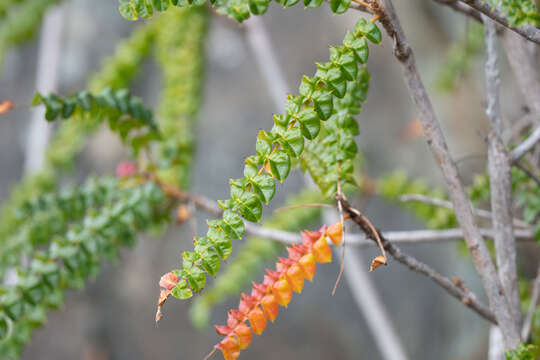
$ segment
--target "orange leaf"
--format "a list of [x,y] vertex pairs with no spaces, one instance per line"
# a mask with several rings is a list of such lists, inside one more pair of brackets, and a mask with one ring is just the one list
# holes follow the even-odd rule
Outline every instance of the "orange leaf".
[[287,248],[287,251],[290,259],[297,261],[304,255],[307,253],[307,249],[305,246],[301,245],[294,244],[292,247]]
[[250,329],[245,323],[240,323],[234,330],[234,332],[237,336],[238,343],[241,350],[247,348],[249,345],[251,341],[252,337],[252,333]]
[[240,301],[238,309],[241,313],[246,314],[253,309],[256,305],[258,301],[256,297],[250,296],[246,294],[242,293],[241,296],[241,301]]
[[300,265],[296,264],[294,264],[287,270],[286,275],[287,279],[291,285],[293,290],[298,293],[301,293],[303,286],[304,282],[305,274],[303,270]]
[[215,326],[217,334],[224,336],[228,335],[233,331],[230,327],[226,326],[219,326],[217,325]]
[[7,100],[0,102],[0,114],[4,114],[15,107],[12,101]]
[[275,283],[272,288],[272,292],[276,299],[279,305],[283,306],[287,306],[290,301],[291,301],[292,297],[292,289],[288,281],[284,277]]
[[341,242],[343,238],[343,227],[341,222],[338,222],[327,229],[326,233],[330,238],[332,242],[335,246],[338,246]]
[[176,286],[178,282],[178,276],[177,276],[171,272],[168,272],[161,277],[159,284],[161,287],[167,289],[165,290],[170,290]]
[[309,253],[301,257],[298,263],[302,268],[304,272],[306,279],[310,280],[311,282],[315,274],[316,268],[316,264],[314,255],[311,253]]
[[238,358],[240,354],[240,347],[237,340],[234,336],[230,335],[223,339],[216,347],[221,350],[225,359],[226,360],[234,360]]
[[307,248],[311,248],[311,247],[315,241],[316,241],[320,238],[322,234],[319,232],[315,232],[307,230],[301,233],[302,243],[302,245],[306,246]]
[[274,322],[274,321],[277,316],[279,309],[279,307],[276,299],[274,295],[270,294],[268,294],[262,298],[260,302],[265,316],[272,322]]
[[248,319],[250,323],[252,331],[256,334],[259,335],[263,332],[266,326],[266,319],[262,310],[258,306],[253,309],[253,311],[252,309],[248,315]]
[[326,237],[322,236],[313,244],[313,253],[315,257],[316,262],[321,263],[328,263],[332,261],[332,252],[330,247],[326,239]]
[[382,265],[387,265],[387,262],[385,257],[381,256],[378,256],[374,258],[372,262],[369,270],[370,272]]

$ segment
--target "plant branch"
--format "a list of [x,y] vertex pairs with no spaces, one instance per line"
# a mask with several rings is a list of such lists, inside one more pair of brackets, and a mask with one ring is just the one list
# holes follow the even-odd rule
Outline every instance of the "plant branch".
[[506,348],[514,348],[519,342],[519,330],[514,322],[493,262],[479,230],[467,195],[461,180],[456,166],[449,152],[448,147],[439,122],[435,114],[432,104],[418,72],[414,56],[390,0],[373,0],[379,7],[380,21],[390,37],[394,40],[394,54],[402,66],[404,76],[411,95],[417,107],[429,148],[442,171],[457,218],[463,230],[465,239],[473,260],[476,269],[481,279],[492,309],[504,335]]
[[[378,236],[381,240],[384,247],[394,259],[413,270],[426,276],[442,287],[450,294],[459,300],[482,317],[487,320],[495,324],[497,323],[495,316],[486,306],[482,304],[472,292],[465,287],[460,279],[455,278],[453,281],[448,278],[443,276],[428,265],[419,261],[411,256],[404,253],[396,246],[389,241],[381,232],[377,230]],[[349,214],[350,218],[359,226],[369,239],[376,241],[376,237],[372,233],[371,228],[359,211],[351,206],[346,199],[342,198],[338,199],[342,204],[344,211]]]
[[530,335],[532,324],[534,314],[536,310],[536,307],[540,298],[540,266],[539,266],[536,277],[533,284],[532,292],[529,306],[523,324],[521,335],[523,341],[527,342]]
[[540,142],[540,126],[538,126],[529,137],[528,137],[520,144],[511,151],[510,155],[512,163],[515,163],[529,151],[534,148],[535,145]]
[[469,6],[464,4],[463,4],[457,0],[433,0],[436,2],[440,4],[445,5],[451,8],[455,11],[459,13],[463,14],[481,23],[482,21],[481,15],[475,10]]
[[491,125],[491,130],[488,136],[488,162],[492,216],[492,223],[495,230],[494,245],[499,277],[515,324],[519,329],[521,320],[520,301],[516,262],[516,248],[512,222],[512,197],[511,164],[509,155],[502,141],[502,117],[500,111],[499,88],[499,71],[497,65],[496,32],[494,21],[482,14],[484,24],[486,49],[487,56],[485,66],[487,101],[486,113]]
[[508,19],[500,12],[496,9],[491,7],[487,1],[479,0],[459,0],[462,2],[490,18],[499,24],[507,28],[520,35],[528,40],[540,45],[540,29],[530,25],[525,25],[520,27],[516,27],[509,24]]
[[[398,199],[403,202],[407,202],[416,201],[435,206],[444,207],[453,210],[452,202],[436,198],[429,197],[422,194],[404,194]],[[482,209],[473,208],[473,213],[479,217],[487,219],[492,220],[492,212]],[[530,224],[520,219],[514,218],[513,221],[514,226],[528,229],[530,228]]]

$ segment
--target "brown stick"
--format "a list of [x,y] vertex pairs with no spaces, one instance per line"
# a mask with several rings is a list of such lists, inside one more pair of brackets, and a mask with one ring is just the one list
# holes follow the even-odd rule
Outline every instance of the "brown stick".
[[[450,294],[459,300],[468,307],[493,324],[497,324],[497,321],[493,313],[483,304],[482,304],[472,292],[462,285],[460,286],[456,285],[453,281],[443,276],[431,267],[404,253],[401,250],[386,239],[383,234],[376,230],[377,238],[374,235],[371,229],[371,225],[367,222],[365,217],[356,209],[351,206],[345,198],[339,199],[343,207],[344,211],[350,215],[351,220],[355,222],[359,226],[369,239],[376,241],[378,237],[381,241],[383,246],[394,259],[413,270],[426,276],[431,279],[446,290]],[[462,280],[458,282],[462,284]]]

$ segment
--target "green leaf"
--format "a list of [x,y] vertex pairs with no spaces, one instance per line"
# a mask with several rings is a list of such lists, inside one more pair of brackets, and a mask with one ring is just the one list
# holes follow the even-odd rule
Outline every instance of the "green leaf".
[[75,110],[77,104],[76,99],[72,98],[65,98],[64,101],[64,105],[62,109],[62,118],[66,119],[71,117],[73,114]]
[[351,116],[347,115],[345,116],[339,116],[338,119],[338,127],[347,131],[350,135],[355,136],[359,135],[359,130],[357,121]]
[[151,18],[153,14],[153,7],[150,1],[151,0],[135,0],[135,5],[136,11],[138,15],[139,16],[143,18]]
[[313,101],[315,109],[321,120],[326,120],[332,115],[333,107],[333,99],[331,94],[327,90],[321,89],[323,90],[317,90],[313,95]]
[[332,67],[327,71],[324,79],[328,87],[336,97],[341,98],[345,96],[347,88],[347,83],[344,75],[342,71],[337,67]]
[[358,34],[359,33],[366,37],[367,39],[376,44],[381,43],[382,39],[382,35],[380,31],[374,22],[368,21],[364,19],[360,19],[356,24],[355,28],[355,32]]
[[330,5],[331,9],[334,13],[341,14],[347,11],[350,5],[351,0],[330,0]]
[[185,280],[181,279],[175,287],[171,289],[171,295],[179,299],[183,300],[191,298],[193,296],[193,292],[192,291],[188,286]]
[[317,8],[321,6],[324,1],[325,0],[304,0],[304,5],[309,8]]
[[356,80],[358,70],[355,53],[351,50],[347,51],[344,51],[341,55],[337,63],[345,76],[347,80],[352,81]]
[[273,176],[282,183],[286,179],[290,171],[291,165],[291,161],[289,155],[284,151],[280,150],[271,154],[268,159],[270,166],[271,171]]
[[275,184],[274,179],[271,175],[264,173],[258,174],[251,178],[249,180],[257,194],[265,204],[268,204],[272,199],[275,193]]
[[265,131],[261,130],[258,135],[256,142],[256,154],[263,158],[270,154],[272,150],[271,141],[269,141],[267,134]]
[[63,104],[59,98],[52,94],[51,94],[44,98],[44,102],[46,106],[46,110],[45,117],[47,121],[52,121],[56,119],[61,112],[63,108]]
[[182,270],[181,273],[182,277],[186,279],[192,291],[196,293],[201,291],[204,287],[206,283],[206,277],[204,271],[197,266],[192,267],[187,269]]
[[295,4],[299,2],[299,0],[278,0],[278,2],[282,4],[284,8],[291,7],[295,5]]
[[269,5],[269,0],[249,0],[249,8],[251,12],[255,15],[260,15],[264,14],[267,10]]
[[262,204],[258,197],[254,194],[246,190],[241,196],[232,199],[235,207],[246,220],[253,222],[258,222],[262,215]]
[[168,9],[169,5],[169,0],[152,0],[153,2],[154,7],[159,11],[165,11]]
[[212,228],[207,232],[207,236],[206,238],[217,252],[222,259],[226,259],[231,254],[232,250],[232,244],[231,240],[227,237],[225,232],[222,231],[217,228]]
[[137,12],[134,4],[129,0],[120,0],[119,11],[120,13],[125,19],[133,21],[138,19]]
[[229,237],[233,239],[240,239],[244,236],[245,226],[243,221],[238,214],[230,210],[226,210],[223,214],[222,221],[223,219],[223,230],[227,235]]
[[283,149],[293,157],[299,157],[304,149],[304,139],[300,130],[300,129],[293,127],[289,129],[284,128],[278,125],[275,125],[272,130],[272,132],[275,136],[277,141],[279,142]]
[[300,112],[298,116],[298,121],[300,122],[302,135],[311,141],[316,138],[320,131],[320,121],[319,117],[312,107],[307,107]]
[[212,276],[216,276],[218,274],[220,267],[220,259],[218,255],[216,250],[210,248],[205,251],[207,252],[202,253],[202,266],[207,273]]

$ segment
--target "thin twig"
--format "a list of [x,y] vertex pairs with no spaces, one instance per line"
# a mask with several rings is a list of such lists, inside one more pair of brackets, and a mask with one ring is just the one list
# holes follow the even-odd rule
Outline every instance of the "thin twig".
[[[405,194],[400,196],[399,200],[403,202],[407,202],[416,201],[435,206],[443,207],[454,210],[453,209],[452,203],[448,201],[423,195],[424,194]],[[491,212],[483,209],[473,208],[474,214],[480,217],[491,220],[492,216]],[[518,227],[528,229],[530,228],[530,224],[520,219],[514,218],[513,220],[513,224]]]
[[502,141],[503,128],[499,97],[499,72],[497,64],[496,33],[494,21],[482,14],[485,32],[486,54],[485,73],[486,81],[487,103],[486,114],[490,122],[491,128],[488,138],[488,163],[492,217],[492,223],[495,230],[494,242],[498,273],[510,310],[515,325],[519,328],[521,322],[520,299],[519,293],[516,260],[516,247],[512,223],[512,197],[511,164],[509,155]]
[[517,162],[524,154],[533,149],[536,144],[540,142],[540,126],[539,125],[527,139],[526,139],[519,145],[511,151],[510,155],[513,163]]
[[536,310],[537,305],[540,298],[540,266],[539,266],[536,277],[533,284],[532,292],[529,306],[524,320],[522,329],[521,333],[521,337],[523,341],[527,342],[529,338],[532,325],[533,317]]
[[436,2],[447,6],[451,8],[455,11],[465,15],[481,23],[482,21],[480,14],[475,10],[469,6],[461,3],[457,0],[433,0]]
[[540,188],[540,178],[538,178],[535,174],[525,167],[522,163],[518,161],[514,165],[527,174],[532,180],[536,182],[536,183]]
[[[377,231],[379,240],[380,238],[384,247],[393,258],[415,271],[420,273],[430,278],[452,295],[458,299],[471,309],[487,320],[495,324],[497,321],[493,313],[486,306],[482,304],[472,292],[465,287],[456,285],[453,281],[443,276],[431,267],[404,253],[400,249],[385,238],[383,234]],[[375,238],[371,232],[371,228],[359,211],[351,206],[346,199],[340,198],[344,211],[351,215],[351,220],[355,222],[363,230],[367,237],[375,241]]]
[[481,0],[459,0],[483,14],[487,16],[496,22],[505,27],[520,35],[530,41],[540,44],[540,29],[530,25],[525,25],[518,27],[513,26],[509,24],[508,19],[500,12],[498,10],[491,7],[489,2]]
[[490,303],[504,336],[506,348],[514,348],[520,341],[519,329],[513,321],[511,312],[488,249],[485,244],[476,222],[470,203],[456,166],[448,149],[447,143],[427,92],[417,69],[413,52],[406,38],[393,6],[391,0],[371,0],[379,5],[380,21],[390,37],[394,40],[394,55],[401,64],[404,76],[411,95],[417,107],[429,148],[442,171],[457,218],[464,232],[464,236],[476,269],[479,274]]

